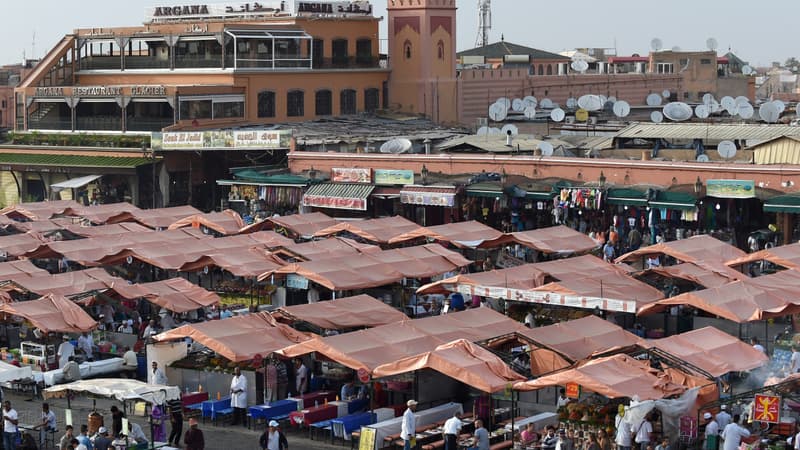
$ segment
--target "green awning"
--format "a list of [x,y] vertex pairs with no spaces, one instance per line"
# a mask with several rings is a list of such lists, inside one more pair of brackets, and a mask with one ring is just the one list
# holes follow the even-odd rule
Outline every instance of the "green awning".
[[287,185],[304,186],[308,184],[310,180],[308,178],[301,176],[289,174],[266,175],[255,170],[251,169],[237,170],[234,173],[235,178],[244,182],[251,182],[263,185],[273,185],[278,186]]
[[606,202],[611,205],[645,206],[647,205],[647,196],[646,192],[634,189],[626,188],[610,188],[607,193]]
[[467,186],[466,191],[467,196],[474,197],[491,198],[495,198],[500,197],[504,195],[502,188],[499,184],[493,183],[483,182],[485,183],[477,183]]
[[680,210],[693,210],[696,206],[697,199],[694,195],[686,193],[680,192],[659,191],[657,194],[655,199],[650,201],[649,205],[654,208]]
[[152,162],[149,158],[138,156],[134,157],[81,155],[59,154],[51,153],[37,152],[35,153],[0,153],[0,165],[62,167],[112,168],[135,168],[142,165],[146,165]]
[[800,195],[789,194],[791,195],[783,195],[774,197],[764,202],[763,209],[764,212],[800,213]]

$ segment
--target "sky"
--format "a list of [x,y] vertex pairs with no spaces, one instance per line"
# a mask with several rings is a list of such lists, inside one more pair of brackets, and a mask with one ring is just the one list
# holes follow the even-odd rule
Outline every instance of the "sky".
[[[492,0],[493,19],[490,42],[499,41],[502,34],[507,41],[557,53],[578,47],[617,48],[617,55],[647,54],[652,38],[659,37],[667,50],[676,46],[684,50],[705,50],[707,38],[714,37],[718,42],[720,55],[729,49],[754,66],[767,66],[773,61],[784,61],[791,56],[800,57],[800,50],[789,36],[796,27],[795,19],[800,16],[800,2],[781,1],[766,8],[745,0],[611,0],[604,2],[593,0],[550,1],[534,0]],[[0,28],[0,64],[17,63],[27,56],[41,57],[66,34],[76,28],[91,27],[131,26],[143,23],[145,6],[165,5],[200,4],[202,0],[36,0],[3,2],[5,20]],[[474,48],[478,27],[477,0],[456,0],[459,8],[457,27],[458,50]],[[376,16],[386,16],[386,0],[372,0]],[[381,38],[386,39],[386,21],[381,24]],[[238,3],[211,0],[207,3]]]

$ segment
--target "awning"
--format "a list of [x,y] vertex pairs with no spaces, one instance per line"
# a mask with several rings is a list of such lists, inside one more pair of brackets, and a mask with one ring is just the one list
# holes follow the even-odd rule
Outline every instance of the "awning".
[[303,305],[297,305],[280,308],[272,313],[275,318],[280,321],[295,322],[300,321],[310,323],[322,329],[337,330],[378,326],[409,319],[406,315],[394,308],[366,294]]
[[83,392],[103,397],[113,398],[122,402],[129,400],[141,400],[156,405],[163,405],[166,401],[179,399],[181,393],[180,388],[176,386],[152,385],[138,380],[122,379],[115,379],[100,379],[82,380],[50,387],[44,390],[44,398],[62,398],[70,392]]
[[372,192],[375,186],[371,184],[339,183],[321,183],[323,184],[313,185],[307,190],[302,199],[302,205],[306,206],[337,209],[356,210],[366,211],[367,207],[367,198]]
[[202,226],[214,231],[222,235],[235,235],[245,226],[244,222],[238,212],[229,209],[219,212],[213,212],[189,216],[181,219],[169,225],[168,230],[172,230],[185,227],[199,228]]
[[80,188],[102,177],[102,175],[88,175],[90,176],[85,176],[71,179],[63,182],[52,184],[50,185],[52,192],[59,192],[66,189],[75,189]]
[[[138,298],[144,298],[148,301],[168,310],[178,313],[183,313],[220,303],[220,298],[215,292],[211,292],[182,278],[179,277],[160,281],[138,284],[121,284],[112,286],[111,290],[127,300],[134,300]],[[106,291],[106,296],[111,292]]]
[[672,257],[682,262],[724,262],[745,256],[745,252],[736,247],[721,241],[709,235],[697,235],[687,239],[665,242],[641,248],[618,257],[615,262],[631,261],[651,255],[664,254]]
[[373,243],[380,244],[387,244],[392,242],[399,236],[423,229],[419,225],[401,216],[394,216],[358,221],[343,221],[319,231],[314,234],[314,237],[323,237],[345,232],[358,236]]
[[299,238],[310,239],[315,232],[333,225],[337,223],[336,220],[321,212],[314,212],[305,214],[296,214],[285,216],[279,216],[266,219],[274,224],[274,229],[282,228],[289,234],[298,236]]
[[502,197],[504,194],[502,187],[497,183],[482,182],[473,184],[466,187],[466,194],[471,197],[488,198],[493,198]]
[[763,207],[763,212],[797,213],[800,213],[800,196],[796,195],[780,195],[782,196],[777,196],[764,202]]
[[61,332],[78,333],[91,330],[98,325],[81,307],[65,297],[50,294],[35,300],[20,302],[8,303],[0,305],[0,313],[12,315],[24,318],[31,322],[34,326],[47,333],[52,332]]
[[639,190],[627,188],[612,188],[608,190],[606,201],[608,204],[613,205],[642,206],[647,206],[647,193]]
[[593,355],[600,354],[619,348],[635,345],[640,341],[639,337],[608,321],[593,315],[589,315],[583,318],[547,326],[523,330],[520,334],[534,341],[537,345],[546,347],[556,351],[573,362],[588,358]]
[[745,255],[725,262],[725,266],[734,267],[763,260],[788,269],[800,270],[800,243],[795,243],[766,249]]
[[687,193],[679,192],[659,191],[656,195],[655,199],[650,201],[649,204],[652,208],[679,210],[692,210],[696,208],[696,197]]
[[406,233],[393,239],[390,243],[403,242],[425,237],[426,238],[445,242],[449,242],[459,247],[476,248],[488,248],[497,247],[504,244],[503,238],[505,235],[503,233],[477,221],[462,221],[436,226],[421,228],[418,230]]
[[566,255],[578,253],[587,253],[599,247],[599,243],[586,235],[563,225],[511,233],[511,239],[520,244],[546,254],[553,254]]
[[454,207],[455,203],[456,188],[452,186],[432,186],[406,185],[400,192],[401,202],[407,204],[433,206]]
[[153,164],[152,160],[148,158],[140,156],[134,157],[112,156],[97,156],[37,152],[35,153],[0,153],[0,165],[17,167],[34,166],[59,167],[116,168],[132,169],[142,165]]

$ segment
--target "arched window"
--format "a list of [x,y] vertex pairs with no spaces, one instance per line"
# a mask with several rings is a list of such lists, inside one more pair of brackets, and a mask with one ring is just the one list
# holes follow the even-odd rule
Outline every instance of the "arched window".
[[292,90],[287,93],[287,116],[292,117],[300,117],[304,116],[304,92],[300,90]]
[[412,46],[410,42],[411,41],[405,41],[404,46],[403,54],[406,59],[410,59],[412,56]]
[[552,65],[548,64],[547,67],[547,75],[553,75],[553,70]]
[[263,91],[258,93],[257,98],[257,114],[259,118],[268,118],[275,117],[275,92],[271,91]]
[[440,40],[437,45],[437,56],[439,60],[444,60],[445,58],[445,50],[443,41]]
[[367,112],[373,112],[377,110],[379,106],[379,90],[376,88],[369,88],[365,89],[364,96],[364,110]]
[[340,92],[340,114],[345,115],[349,115],[356,114],[356,91],[352,89],[345,89]]
[[544,66],[540,64],[539,66],[538,64],[538,75],[544,75]]
[[346,66],[348,61],[348,43],[347,39],[340,38],[332,40],[332,62],[335,67],[339,67]]
[[318,116],[327,116],[332,114],[332,92],[329,90],[320,90],[316,92],[315,99],[315,114]]

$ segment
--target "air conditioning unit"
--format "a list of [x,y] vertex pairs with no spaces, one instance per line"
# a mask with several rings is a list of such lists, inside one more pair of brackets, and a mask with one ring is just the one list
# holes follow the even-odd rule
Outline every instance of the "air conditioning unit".
[[488,118],[482,117],[481,118],[477,118],[477,128],[482,128],[480,127],[488,126]]
[[565,117],[565,123],[570,124],[574,124],[575,122],[575,117],[573,116],[569,116]]

